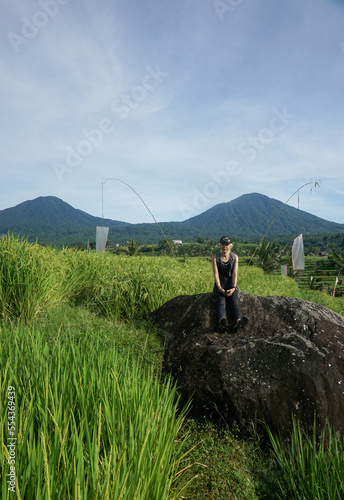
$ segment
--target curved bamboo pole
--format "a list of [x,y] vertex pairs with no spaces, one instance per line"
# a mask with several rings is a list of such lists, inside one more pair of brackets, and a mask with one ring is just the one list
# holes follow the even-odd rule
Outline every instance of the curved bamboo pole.
[[[170,241],[169,241],[155,217],[143,199],[132,186],[118,178],[107,178],[101,183],[102,185],[102,191],[103,189],[103,184],[110,180],[116,180],[129,187],[139,198],[152,217],[157,226],[168,244],[169,245],[170,245]],[[103,191],[102,193],[102,219],[103,217]],[[174,248],[171,248],[172,251],[174,251]]]
[[297,189],[287,200],[282,206],[278,212],[269,225],[263,236],[257,245],[253,254],[246,267],[242,276],[241,277],[239,282],[241,282],[245,275],[247,270],[251,263],[255,255],[260,244],[261,244],[265,237],[267,233],[280,213],[284,208],[291,198],[303,188],[308,185],[313,184],[314,184],[314,187],[320,186],[319,182],[317,181],[311,181],[304,184]]

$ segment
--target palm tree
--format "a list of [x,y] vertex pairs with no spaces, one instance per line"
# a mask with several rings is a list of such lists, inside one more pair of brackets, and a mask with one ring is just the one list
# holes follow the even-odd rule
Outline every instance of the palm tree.
[[264,273],[271,273],[278,268],[281,263],[281,258],[282,258],[280,245],[276,242],[271,242],[261,241],[258,246],[255,253],[256,265],[263,269]]
[[337,267],[338,267],[340,273],[340,271],[343,267],[344,269],[344,256],[337,253],[332,247],[331,252],[331,253],[328,257],[329,260]]
[[127,248],[128,253],[130,256],[134,256],[137,255],[139,248],[139,243],[134,241],[134,239],[132,239],[131,242],[127,242],[128,247]]

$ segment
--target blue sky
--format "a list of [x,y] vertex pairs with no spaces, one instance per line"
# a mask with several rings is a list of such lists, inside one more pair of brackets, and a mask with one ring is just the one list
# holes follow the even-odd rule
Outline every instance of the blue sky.
[[[2,4],[0,49],[1,57],[0,211],[39,196],[55,195],[75,207],[94,215],[129,222],[152,222],[152,218],[134,191],[139,194],[158,221],[184,220],[220,203],[230,201],[245,193],[258,192],[284,202],[302,185],[320,180],[320,187],[305,186],[300,192],[300,208],[325,219],[344,223],[344,102],[344,2],[335,0],[85,0],[13,0]],[[297,206],[298,199],[295,195],[288,204]]]

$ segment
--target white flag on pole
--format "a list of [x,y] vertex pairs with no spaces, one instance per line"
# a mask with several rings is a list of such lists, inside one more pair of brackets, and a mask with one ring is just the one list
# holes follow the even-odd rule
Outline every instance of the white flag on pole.
[[303,236],[301,233],[299,236],[294,239],[292,250],[292,254],[293,270],[305,270],[304,253]]
[[109,227],[97,226],[96,229],[96,252],[104,252],[105,250],[106,245],[109,231]]

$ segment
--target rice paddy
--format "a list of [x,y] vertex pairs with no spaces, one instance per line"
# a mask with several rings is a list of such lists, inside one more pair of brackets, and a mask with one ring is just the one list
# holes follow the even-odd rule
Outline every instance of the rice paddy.
[[[135,257],[111,255],[68,249],[45,248],[10,236],[0,240],[0,486],[2,499],[142,499],[203,498],[197,494],[196,464],[194,446],[186,419],[187,408],[179,412],[177,390],[172,380],[159,376],[163,345],[158,333],[150,323],[144,320],[144,316],[177,295],[204,293],[212,291],[213,279],[210,258]],[[261,295],[286,295],[316,301],[344,315],[343,300],[318,291],[300,289],[292,278],[265,274],[259,269],[251,267],[239,283],[240,289]],[[255,493],[253,468],[239,467],[243,475],[240,480],[249,484],[250,498],[264,498]],[[217,491],[227,491],[226,498],[248,498],[237,492],[232,497],[220,482]],[[187,496],[191,483],[193,494]]]

